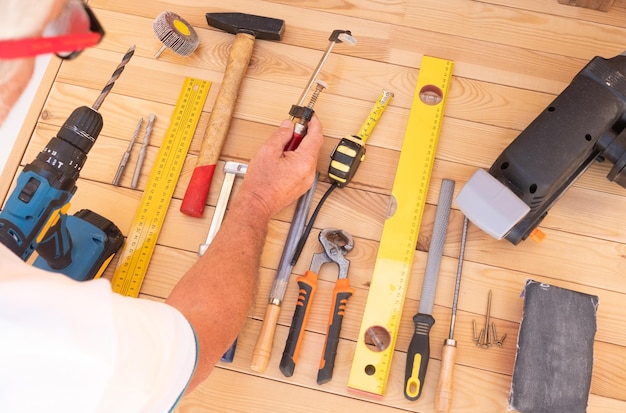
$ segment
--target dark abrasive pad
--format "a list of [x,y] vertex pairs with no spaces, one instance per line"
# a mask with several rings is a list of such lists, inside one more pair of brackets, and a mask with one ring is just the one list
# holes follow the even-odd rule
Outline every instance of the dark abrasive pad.
[[593,360],[593,343],[596,330],[596,313],[598,305],[598,297],[529,280],[525,285],[523,316],[520,326],[518,344],[509,403],[511,408],[523,413],[585,413],[590,387]]

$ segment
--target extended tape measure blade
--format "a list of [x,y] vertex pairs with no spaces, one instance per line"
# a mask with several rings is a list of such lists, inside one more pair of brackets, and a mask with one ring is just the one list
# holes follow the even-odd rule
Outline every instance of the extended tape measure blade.
[[212,82],[186,77],[171,117],[170,122],[153,167],[140,204],[137,209],[116,269],[111,282],[113,291],[123,295],[137,297],[146,274],[162,226],[191,142]]
[[385,221],[356,347],[348,382],[349,389],[367,393],[376,396],[384,395],[389,375],[408,283],[410,275],[433,166],[447,92],[452,74],[453,62],[424,55],[420,69],[392,189],[392,197],[395,202],[395,211]]

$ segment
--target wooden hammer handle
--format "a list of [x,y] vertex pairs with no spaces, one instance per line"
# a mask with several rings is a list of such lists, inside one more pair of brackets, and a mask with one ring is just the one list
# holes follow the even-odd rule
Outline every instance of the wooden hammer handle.
[[204,135],[200,150],[192,176],[187,188],[180,208],[181,212],[187,215],[197,217],[202,216],[204,208],[208,195],[213,174],[229,129],[236,103],[241,82],[244,77],[252,55],[255,39],[253,35],[238,32],[232,45],[221,85],[209,119],[208,125]]

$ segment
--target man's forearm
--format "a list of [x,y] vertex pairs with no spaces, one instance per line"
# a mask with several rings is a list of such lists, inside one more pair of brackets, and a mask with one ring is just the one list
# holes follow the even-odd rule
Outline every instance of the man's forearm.
[[194,387],[207,377],[213,366],[224,352],[233,342],[244,323],[256,288],[260,257],[266,237],[270,216],[251,192],[238,195],[226,215],[219,231],[206,252],[178,283],[168,298],[167,303],[179,309],[193,326],[199,339],[200,351],[199,364],[191,386]]

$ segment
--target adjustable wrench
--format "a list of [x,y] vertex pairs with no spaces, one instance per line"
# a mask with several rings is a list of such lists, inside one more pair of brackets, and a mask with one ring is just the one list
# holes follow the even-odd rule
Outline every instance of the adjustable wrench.
[[205,253],[220,227],[226,210],[232,188],[236,177],[245,175],[247,168],[247,164],[240,163],[232,161],[226,161],[224,168],[225,176],[212,219],[207,237],[205,243],[200,245],[198,255],[201,256]]

